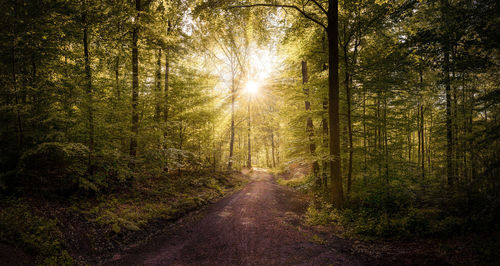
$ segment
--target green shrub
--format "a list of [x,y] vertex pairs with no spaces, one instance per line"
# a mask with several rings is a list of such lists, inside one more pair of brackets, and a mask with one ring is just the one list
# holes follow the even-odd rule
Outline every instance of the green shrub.
[[409,239],[417,237],[435,237],[439,236],[443,237],[448,236],[462,232],[466,224],[466,219],[454,216],[446,216],[440,209],[424,208],[415,208],[401,209],[396,213],[385,212],[377,209],[362,208],[337,210],[329,204],[323,202],[319,202],[308,207],[306,214],[306,221],[312,225],[338,225],[342,226],[350,233],[365,236],[365,237],[400,238]]
[[50,195],[54,193],[73,191],[77,189],[80,179],[84,177],[87,171],[88,155],[88,150],[85,145],[76,143],[42,143],[35,149],[25,152],[20,159],[18,175],[21,187],[25,190],[32,191],[38,191]]
[[49,265],[72,265],[72,257],[63,249],[62,234],[58,228],[56,220],[49,219],[32,214],[26,205],[17,203],[0,211],[0,241],[8,243],[17,246],[34,255],[38,264]]
[[101,150],[96,156],[94,162],[94,170],[92,175],[88,175],[80,179],[79,186],[80,189],[87,192],[95,192],[104,193],[113,191],[122,188],[127,185],[126,183],[133,174],[130,170],[128,164],[130,161],[128,156],[123,155],[120,151],[114,150]]
[[313,187],[314,182],[313,178],[314,179],[312,175],[299,175],[301,176],[289,179],[281,179],[281,178],[277,181],[279,184],[287,186],[303,192],[311,191]]

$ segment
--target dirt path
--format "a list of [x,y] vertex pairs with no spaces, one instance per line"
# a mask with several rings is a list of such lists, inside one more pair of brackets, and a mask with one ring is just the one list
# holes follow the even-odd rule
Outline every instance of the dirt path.
[[242,190],[222,200],[206,209],[203,218],[197,221],[189,222],[185,225],[152,241],[145,246],[130,250],[127,254],[116,256],[110,264],[115,265],[275,265],[279,264],[292,265],[359,265],[363,264],[358,258],[342,250],[342,244],[336,250],[311,241],[311,236],[308,232],[301,229],[299,216],[305,212],[307,205],[306,199],[300,194],[273,182],[272,176],[261,169],[256,169],[251,175],[253,181]]

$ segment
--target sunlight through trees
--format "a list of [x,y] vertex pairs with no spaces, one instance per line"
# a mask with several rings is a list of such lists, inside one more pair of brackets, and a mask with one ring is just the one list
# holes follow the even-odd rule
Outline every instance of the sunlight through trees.
[[[383,0],[253,1],[186,0],[78,1],[52,0],[27,1],[1,1],[0,94],[0,193],[7,196],[55,195],[68,198],[72,195],[96,196],[140,188],[139,179],[167,177],[182,180],[184,173],[201,172],[220,173],[254,167],[268,168],[285,176],[303,167],[303,176],[289,177],[285,182],[310,195],[313,206],[331,213],[342,212],[337,220],[372,235],[411,234],[429,235],[471,231],[475,228],[492,227],[498,217],[500,128],[499,111],[499,81],[498,2],[491,0],[387,1]],[[217,187],[208,181],[203,184],[189,183],[189,187],[204,186]]]

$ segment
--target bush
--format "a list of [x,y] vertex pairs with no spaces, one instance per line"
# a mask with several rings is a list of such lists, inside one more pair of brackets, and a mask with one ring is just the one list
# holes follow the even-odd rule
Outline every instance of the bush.
[[32,214],[25,204],[15,203],[10,206],[0,211],[0,241],[17,246],[32,254],[36,257],[37,264],[50,265],[72,265],[72,257],[63,249],[62,238],[62,234],[58,228],[56,220],[40,217]]
[[77,190],[80,179],[84,177],[87,172],[88,154],[88,150],[85,145],[76,143],[53,143],[41,143],[38,147],[23,154],[20,159],[18,170],[18,178],[20,187],[29,191],[38,191],[47,194],[66,192]]
[[306,215],[307,222],[312,225],[339,225],[345,228],[348,233],[360,235],[371,238],[374,237],[412,239],[416,237],[444,237],[457,234],[463,231],[468,222],[464,218],[453,216],[448,216],[440,210],[436,208],[415,208],[401,209],[398,213],[385,212],[378,209],[370,209],[362,207],[354,209],[347,209],[339,210],[334,208],[329,204],[322,202],[309,205]]
[[117,150],[102,150],[97,154],[96,154],[93,166],[93,171],[92,175],[89,175],[80,179],[79,186],[82,192],[93,193],[109,193],[131,185],[128,183],[133,175],[128,165],[130,158]]

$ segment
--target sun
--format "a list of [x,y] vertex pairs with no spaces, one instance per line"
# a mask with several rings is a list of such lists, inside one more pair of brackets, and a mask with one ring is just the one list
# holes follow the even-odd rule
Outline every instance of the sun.
[[246,84],[245,89],[248,94],[252,95],[256,95],[258,92],[259,88],[259,84],[257,82],[253,81],[248,81]]

